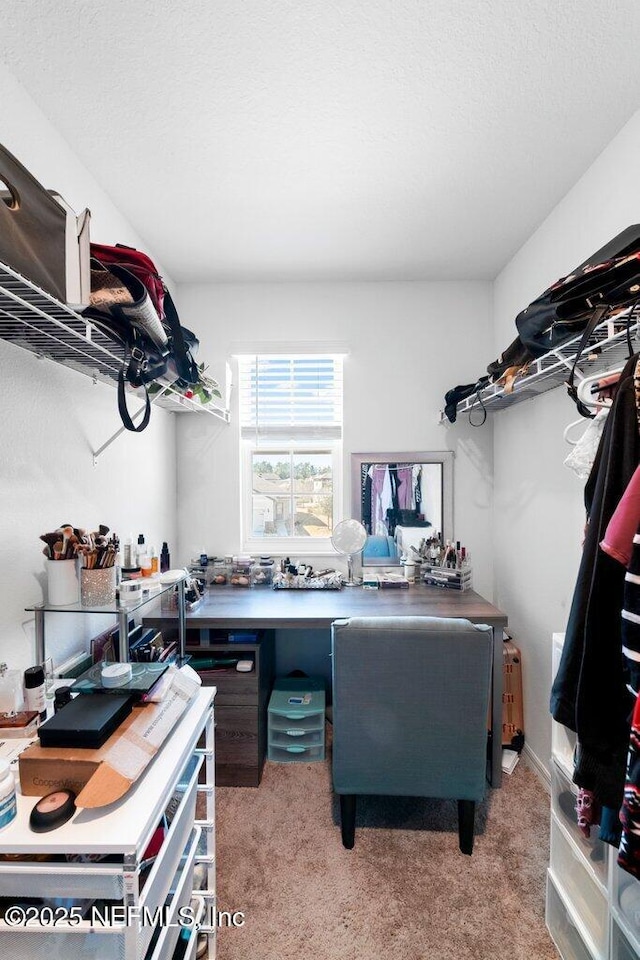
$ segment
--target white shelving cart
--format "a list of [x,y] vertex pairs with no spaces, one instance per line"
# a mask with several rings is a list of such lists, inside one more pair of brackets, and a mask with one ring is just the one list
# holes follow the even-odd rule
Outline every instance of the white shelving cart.
[[[172,960],[179,938],[188,938],[184,958],[194,957],[199,931],[208,934],[208,960],[215,958],[216,940],[214,749],[214,687],[200,690],[170,736],[142,776],[121,800],[104,808],[77,811],[71,820],[52,832],[37,835],[29,827],[29,816],[37,798],[18,795],[18,817],[0,833],[0,853],[11,857],[0,862],[0,896],[4,905],[0,922],[0,955],[15,960],[34,960],[37,956],[51,960]],[[27,906],[39,897],[51,908],[37,921],[12,927],[5,918],[8,903]],[[170,824],[151,869],[145,868],[143,854],[164,816]],[[200,926],[179,923],[180,909],[190,906],[194,897]],[[205,863],[206,887],[193,891],[195,864]],[[62,909],[79,905],[86,919],[77,916],[65,923]],[[198,795],[205,795],[205,818],[195,817]],[[123,923],[125,908],[133,908],[134,919],[129,924]]]

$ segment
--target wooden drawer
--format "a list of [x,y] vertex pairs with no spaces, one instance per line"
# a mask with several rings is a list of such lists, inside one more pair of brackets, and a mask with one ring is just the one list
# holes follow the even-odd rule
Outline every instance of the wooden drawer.
[[252,766],[258,764],[259,741],[258,732],[258,711],[256,707],[234,706],[219,706],[216,696],[216,726],[215,739],[216,761],[221,764],[232,764],[242,766]]
[[[258,702],[258,679],[254,671],[250,673],[240,673],[234,670],[230,671],[198,671],[202,679],[203,686],[213,686],[217,687],[216,702],[216,707],[228,705],[237,706],[256,706]],[[190,664],[193,668],[197,670],[197,662],[194,658]]]

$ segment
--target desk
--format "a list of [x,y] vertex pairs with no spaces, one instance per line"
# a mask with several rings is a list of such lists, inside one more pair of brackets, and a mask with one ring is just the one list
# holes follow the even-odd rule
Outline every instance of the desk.
[[[366,590],[359,587],[345,588],[339,591],[323,590],[277,590],[266,588],[211,587],[201,605],[194,611],[187,613],[187,627],[247,629],[329,628],[333,620],[352,617],[423,616],[465,618],[475,623],[485,623],[493,627],[492,728],[493,732],[490,768],[490,781],[494,787],[500,786],[502,778],[502,704],[503,666],[502,633],[507,624],[507,615],[473,591],[456,591],[420,584],[404,589]],[[165,619],[176,618],[175,613],[164,616],[152,615],[144,618],[146,624],[158,626]]]

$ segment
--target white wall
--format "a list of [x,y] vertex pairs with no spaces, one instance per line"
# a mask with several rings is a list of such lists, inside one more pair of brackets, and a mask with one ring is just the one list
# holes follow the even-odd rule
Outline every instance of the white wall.
[[[44,565],[39,535],[65,522],[94,529],[102,522],[123,535],[142,532],[159,547],[163,538],[175,543],[175,417],[159,410],[153,412],[151,425],[142,436],[122,435],[93,468],[92,454],[119,426],[115,390],[47,361],[41,361],[15,346],[0,341],[0,378],[2,385],[0,488],[2,507],[0,514],[0,658],[13,667],[25,667],[34,661],[31,616],[24,613],[25,606],[43,599],[42,585]],[[77,210],[88,205],[92,212],[92,238],[109,243],[119,241],[148,249],[14,78],[0,63],[0,136],[3,144],[48,187],[56,187]],[[79,619],[56,614],[47,622],[58,635],[79,634]]]
[[[490,339],[490,283],[383,283],[268,284],[181,286],[178,291],[183,322],[199,331],[202,357],[229,357],[231,343],[263,341],[347,341],[351,350],[344,369],[344,412],[345,516],[350,516],[350,453],[360,451],[455,450],[455,534],[468,545],[474,562],[474,587],[490,598],[492,591],[492,433],[490,423],[480,431],[461,421],[454,427],[443,427],[436,422],[446,389],[477,379],[478,357],[485,357]],[[179,540],[181,562],[202,550],[230,552],[239,550],[239,441],[235,394],[230,427],[206,417],[180,418],[178,429]]]
[[[496,602],[509,614],[510,624],[522,648],[525,689],[525,733],[529,746],[544,764],[550,756],[550,719],[548,705],[551,677],[551,634],[566,626],[580,554],[584,514],[581,482],[562,463],[570,449],[562,439],[563,428],[578,415],[562,387],[548,394],[494,415],[495,533]],[[637,174],[637,160],[640,150],[640,112],[635,115],[496,279],[494,289],[495,340],[493,353],[495,357],[515,338],[514,316],[554,280],[567,273],[632,222],[640,222],[640,185]]]

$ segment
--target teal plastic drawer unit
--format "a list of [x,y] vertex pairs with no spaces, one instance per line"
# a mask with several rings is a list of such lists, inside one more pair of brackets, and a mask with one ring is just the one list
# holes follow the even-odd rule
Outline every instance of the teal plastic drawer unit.
[[325,693],[323,680],[311,678],[284,678],[275,682],[268,708],[268,759],[278,762],[308,762],[325,759]]

